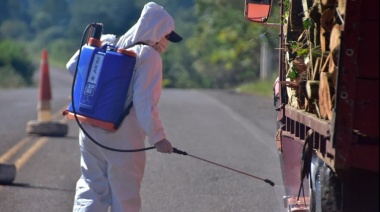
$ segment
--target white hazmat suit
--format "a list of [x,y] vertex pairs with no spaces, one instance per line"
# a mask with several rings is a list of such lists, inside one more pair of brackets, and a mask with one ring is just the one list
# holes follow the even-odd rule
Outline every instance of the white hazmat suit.
[[[139,149],[145,147],[144,140],[148,135],[148,143],[156,146],[157,151],[171,153],[172,149],[171,143],[167,141],[163,126],[159,117],[157,105],[161,94],[162,72],[162,60],[160,54],[166,50],[168,43],[166,37],[173,42],[179,42],[182,38],[174,32],[174,20],[162,7],[153,2],[145,4],[138,22],[120,38],[116,46],[134,51],[137,55],[134,76],[130,85],[126,106],[132,99],[133,105],[129,114],[116,132],[110,132],[83,122],[83,127],[91,137],[103,145],[117,149]],[[143,176],[146,159],[145,152],[138,152],[130,153],[109,151],[98,146],[94,143],[81,131],[79,137],[81,156],[81,176],[77,183],[73,211],[80,211],[103,212],[107,211],[110,205],[113,212],[128,212],[141,211],[140,187]],[[69,60],[66,66],[71,74],[75,74],[78,52]],[[101,40],[103,44],[115,44],[116,40],[114,35],[102,35]],[[170,38],[167,36],[175,36]]]

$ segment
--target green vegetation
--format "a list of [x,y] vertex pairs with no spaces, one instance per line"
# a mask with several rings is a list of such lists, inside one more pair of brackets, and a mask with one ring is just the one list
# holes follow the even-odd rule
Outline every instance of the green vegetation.
[[[244,19],[244,1],[237,2],[228,0],[191,0],[181,1],[155,0],[161,5],[174,17],[176,24],[176,31],[184,37],[183,42],[171,45],[169,51],[163,55],[164,70],[164,86],[180,88],[222,88],[231,89],[243,84],[259,81],[260,57],[261,42],[259,36],[265,34],[273,51],[273,64],[277,64],[277,57],[278,29],[268,28],[262,25],[250,23]],[[49,64],[64,68],[65,64],[71,56],[79,47],[84,29],[89,24],[93,22],[100,22],[104,24],[104,33],[111,33],[121,37],[136,21],[140,15],[142,7],[148,1],[140,0],[133,1],[117,0],[110,1],[96,0],[83,0],[79,1],[69,0],[60,1],[52,0],[0,0],[0,42],[10,40],[23,46],[22,54],[27,58],[32,57],[36,64],[39,60],[41,49],[47,49],[49,53]],[[30,85],[31,79],[24,78],[33,76],[28,68],[24,70],[27,74],[17,78],[18,73],[7,66],[0,64],[1,76],[0,87],[7,87],[5,78],[14,77],[14,85],[19,84],[24,81],[25,85]],[[274,16],[268,22],[279,22],[281,18]],[[277,4],[272,4],[277,7],[271,12],[278,15]],[[7,48],[3,54],[9,54]]]
[[273,96],[273,84],[277,76],[273,75],[270,79],[266,80],[251,82],[240,85],[234,89],[236,91],[234,92],[243,93],[252,94],[270,97]]
[[32,78],[35,67],[33,65],[32,61],[26,53],[24,46],[18,43],[14,42],[10,40],[0,41],[0,83],[1,87],[18,87],[29,86],[33,84]]
[[295,80],[299,75],[298,71],[297,71],[296,67],[293,66],[290,71],[289,70],[288,76],[290,79],[291,80]]

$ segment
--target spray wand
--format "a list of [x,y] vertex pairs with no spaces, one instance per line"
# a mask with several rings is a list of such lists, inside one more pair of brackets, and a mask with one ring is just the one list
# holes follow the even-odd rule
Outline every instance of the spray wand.
[[239,173],[242,174],[261,180],[273,186],[276,185],[270,180],[261,178],[244,172],[234,169],[231,168],[220,164],[218,164],[214,162],[197,157],[187,153],[187,152],[182,151],[177,149],[178,148],[173,148],[173,152],[177,154],[184,155],[186,155],[209,163],[225,168]]

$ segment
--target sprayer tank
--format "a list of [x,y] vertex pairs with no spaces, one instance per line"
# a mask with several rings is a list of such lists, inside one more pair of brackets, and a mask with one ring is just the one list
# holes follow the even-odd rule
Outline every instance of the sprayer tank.
[[[74,100],[75,113],[81,117],[81,121],[90,122],[90,124],[99,125],[104,128],[103,124],[113,126],[119,119],[124,110],[129,86],[132,78],[136,59],[135,55],[132,51],[125,50],[118,52],[112,49],[102,48],[87,45],[82,47],[74,89],[73,101]],[[71,103],[68,109],[72,118],[74,111]]]

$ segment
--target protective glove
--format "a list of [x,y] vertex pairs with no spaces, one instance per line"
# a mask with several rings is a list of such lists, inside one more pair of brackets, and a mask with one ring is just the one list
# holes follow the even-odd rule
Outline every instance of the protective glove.
[[171,143],[165,138],[166,139],[164,139],[160,141],[153,145],[155,146],[157,151],[163,153],[167,153],[171,154],[173,152],[173,148]]

